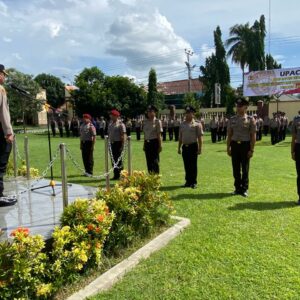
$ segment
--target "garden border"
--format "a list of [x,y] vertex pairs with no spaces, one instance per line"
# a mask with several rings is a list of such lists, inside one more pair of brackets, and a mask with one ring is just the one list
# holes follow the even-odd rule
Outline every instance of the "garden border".
[[85,287],[67,298],[67,300],[83,300],[88,297],[93,296],[100,292],[109,290],[113,285],[117,282],[128,272],[138,265],[141,260],[146,259],[153,253],[159,250],[165,246],[173,239],[179,235],[184,229],[190,225],[190,219],[176,216],[172,216],[173,219],[179,221],[170,228],[165,231],[141,248],[135,252],[130,256],[106,272],[101,275]]

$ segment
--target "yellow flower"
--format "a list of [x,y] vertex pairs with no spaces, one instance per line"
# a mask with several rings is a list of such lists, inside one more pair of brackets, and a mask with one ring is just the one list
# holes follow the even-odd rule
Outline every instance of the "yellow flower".
[[40,284],[37,288],[36,294],[38,297],[43,296],[44,296],[51,293],[52,287],[52,285],[50,284]]

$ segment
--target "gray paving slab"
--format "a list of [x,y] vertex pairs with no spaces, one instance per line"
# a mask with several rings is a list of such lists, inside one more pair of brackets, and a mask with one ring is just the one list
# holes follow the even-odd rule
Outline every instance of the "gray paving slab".
[[[60,185],[59,187],[60,182],[56,182],[57,186],[55,188],[56,196],[52,196],[52,187],[47,187],[32,191],[30,189],[26,191],[30,187],[32,182],[22,178],[18,178],[15,180],[10,179],[5,181],[5,193],[9,195],[13,194],[17,194],[18,201],[16,205],[8,207],[0,207],[0,227],[4,233],[0,238],[0,240],[4,240],[10,238],[11,231],[18,227],[24,227],[29,228],[31,234],[42,234],[46,239],[50,237],[53,230],[54,226],[59,224],[59,220],[63,210],[62,189]],[[89,187],[76,184],[72,184],[68,186],[69,203],[71,203],[77,198],[91,198],[96,194],[97,189],[93,187]],[[49,180],[42,179],[35,187],[40,187],[49,185]]]

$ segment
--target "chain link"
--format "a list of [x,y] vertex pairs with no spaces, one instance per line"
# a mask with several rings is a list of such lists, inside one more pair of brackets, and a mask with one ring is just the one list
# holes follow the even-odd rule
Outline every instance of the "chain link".
[[86,176],[90,178],[99,179],[103,179],[107,177],[113,171],[113,167],[106,173],[104,173],[100,175],[93,175],[86,172],[75,159],[68,148],[66,148],[67,155],[68,157],[71,161],[75,167],[77,169]]
[[119,170],[119,166],[118,166],[121,161],[125,162],[124,161],[125,155],[127,151],[128,142],[126,140],[126,144],[125,142],[122,152],[117,161],[116,163],[114,160],[112,150],[111,144],[109,140],[108,139],[108,144],[109,152],[113,166],[113,169],[118,168]]
[[35,186],[42,180],[46,178],[45,177],[50,169],[54,164],[54,163],[57,159],[60,152],[59,146],[54,155],[52,160],[49,163],[39,178],[34,180],[34,181],[30,183],[30,187],[15,194],[12,195],[16,197],[29,191]]

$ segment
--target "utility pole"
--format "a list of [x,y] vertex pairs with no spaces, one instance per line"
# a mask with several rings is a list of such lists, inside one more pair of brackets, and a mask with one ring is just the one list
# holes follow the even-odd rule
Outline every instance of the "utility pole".
[[192,70],[195,66],[196,65],[192,66],[190,64],[190,56],[191,56],[195,53],[190,50],[186,49],[185,48],[185,52],[187,56],[187,61],[185,63],[188,69],[188,91],[190,94],[191,90],[191,78],[192,80],[191,72]]

